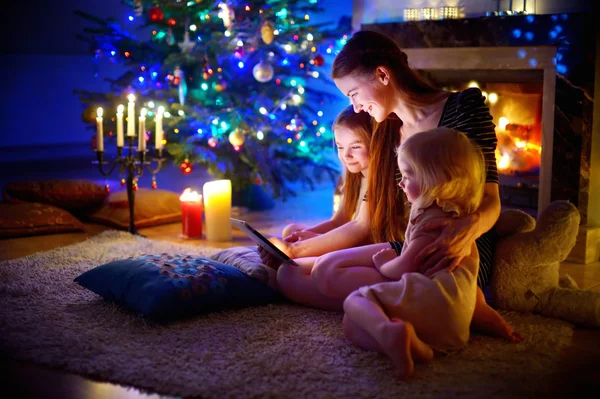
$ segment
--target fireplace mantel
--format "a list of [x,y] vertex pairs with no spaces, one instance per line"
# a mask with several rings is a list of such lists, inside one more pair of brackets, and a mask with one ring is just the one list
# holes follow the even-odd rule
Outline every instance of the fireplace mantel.
[[542,131],[542,148],[537,209],[544,209],[551,201],[552,173],[552,156],[554,124],[555,83],[556,69],[554,62],[556,55],[556,46],[541,46],[539,47],[482,47],[438,48],[408,48],[404,50],[408,57],[409,64],[413,69],[430,71],[439,70],[542,70],[543,76]]

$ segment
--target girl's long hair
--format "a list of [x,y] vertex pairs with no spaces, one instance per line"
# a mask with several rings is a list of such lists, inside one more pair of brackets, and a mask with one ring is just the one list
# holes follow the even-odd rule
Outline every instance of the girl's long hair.
[[[368,150],[369,156],[369,160],[371,160],[371,151],[370,149],[373,133],[377,127],[377,123],[372,119],[368,113],[364,112],[355,113],[352,106],[348,106],[338,115],[332,126],[333,132],[339,127],[344,127],[350,130],[364,143]],[[342,203],[340,207],[344,212],[344,217],[347,221],[353,218],[358,202],[363,200],[359,196],[362,178],[362,173],[351,173],[344,167],[344,181],[342,189]]]

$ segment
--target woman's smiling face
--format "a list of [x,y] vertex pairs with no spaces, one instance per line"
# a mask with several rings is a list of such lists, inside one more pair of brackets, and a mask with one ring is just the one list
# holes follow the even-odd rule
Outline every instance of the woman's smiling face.
[[368,113],[378,122],[384,121],[392,111],[388,100],[390,97],[388,93],[390,88],[390,84],[384,84],[380,78],[368,79],[367,77],[355,75],[349,75],[342,78],[334,79],[335,84],[342,93],[349,97],[355,112],[359,112],[363,111]]

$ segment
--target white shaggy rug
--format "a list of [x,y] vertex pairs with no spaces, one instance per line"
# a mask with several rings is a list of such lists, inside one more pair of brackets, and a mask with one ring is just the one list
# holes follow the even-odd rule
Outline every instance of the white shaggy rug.
[[362,351],[345,340],[341,327],[342,315],[285,303],[214,313],[167,325],[154,324],[108,303],[73,282],[80,273],[111,260],[144,254],[168,252],[206,255],[218,249],[153,241],[116,231],[108,231],[81,243],[51,251],[0,263],[0,351],[15,359],[29,361],[159,394],[181,396],[200,396],[205,398],[250,397],[330,398],[335,397],[514,397],[551,396],[560,382],[555,380],[560,351],[568,345],[573,333],[572,325],[562,321],[529,314],[504,313],[508,320],[527,337],[526,342],[515,344],[489,337],[474,335],[468,347],[459,353],[437,358],[430,364],[417,366],[415,376],[408,382],[394,381],[389,361],[379,354]]

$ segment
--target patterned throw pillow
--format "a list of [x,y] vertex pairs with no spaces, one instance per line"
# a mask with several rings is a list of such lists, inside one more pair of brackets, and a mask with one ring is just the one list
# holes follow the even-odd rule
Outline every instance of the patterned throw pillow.
[[[156,190],[140,189],[135,192],[134,203],[134,212],[135,224],[137,228],[147,227],[169,223],[177,222],[181,220],[181,207],[178,194],[176,193],[164,190]],[[101,208],[95,212],[85,217],[89,220],[121,229],[127,229],[129,226],[129,210],[126,190],[114,193],[110,194],[109,198]]]
[[135,258],[114,261],[97,267],[86,272],[75,278],[75,282],[101,296],[106,300],[113,301],[131,310],[157,320],[170,320],[181,317],[199,314],[226,308],[257,305],[272,302],[281,298],[279,293],[265,284],[251,277],[234,267],[198,256],[160,254],[162,255],[145,255]]
[[45,204],[24,202],[22,203],[0,203],[0,237],[4,238],[68,232],[84,230],[84,225],[72,215],[66,211],[50,205]]
[[4,188],[3,195],[6,199],[15,199],[30,202],[37,202],[56,206],[74,213],[80,213],[87,212],[100,207],[108,195],[105,190],[104,186],[91,181],[83,180],[68,180],[51,179],[47,180],[17,181],[8,183]]

